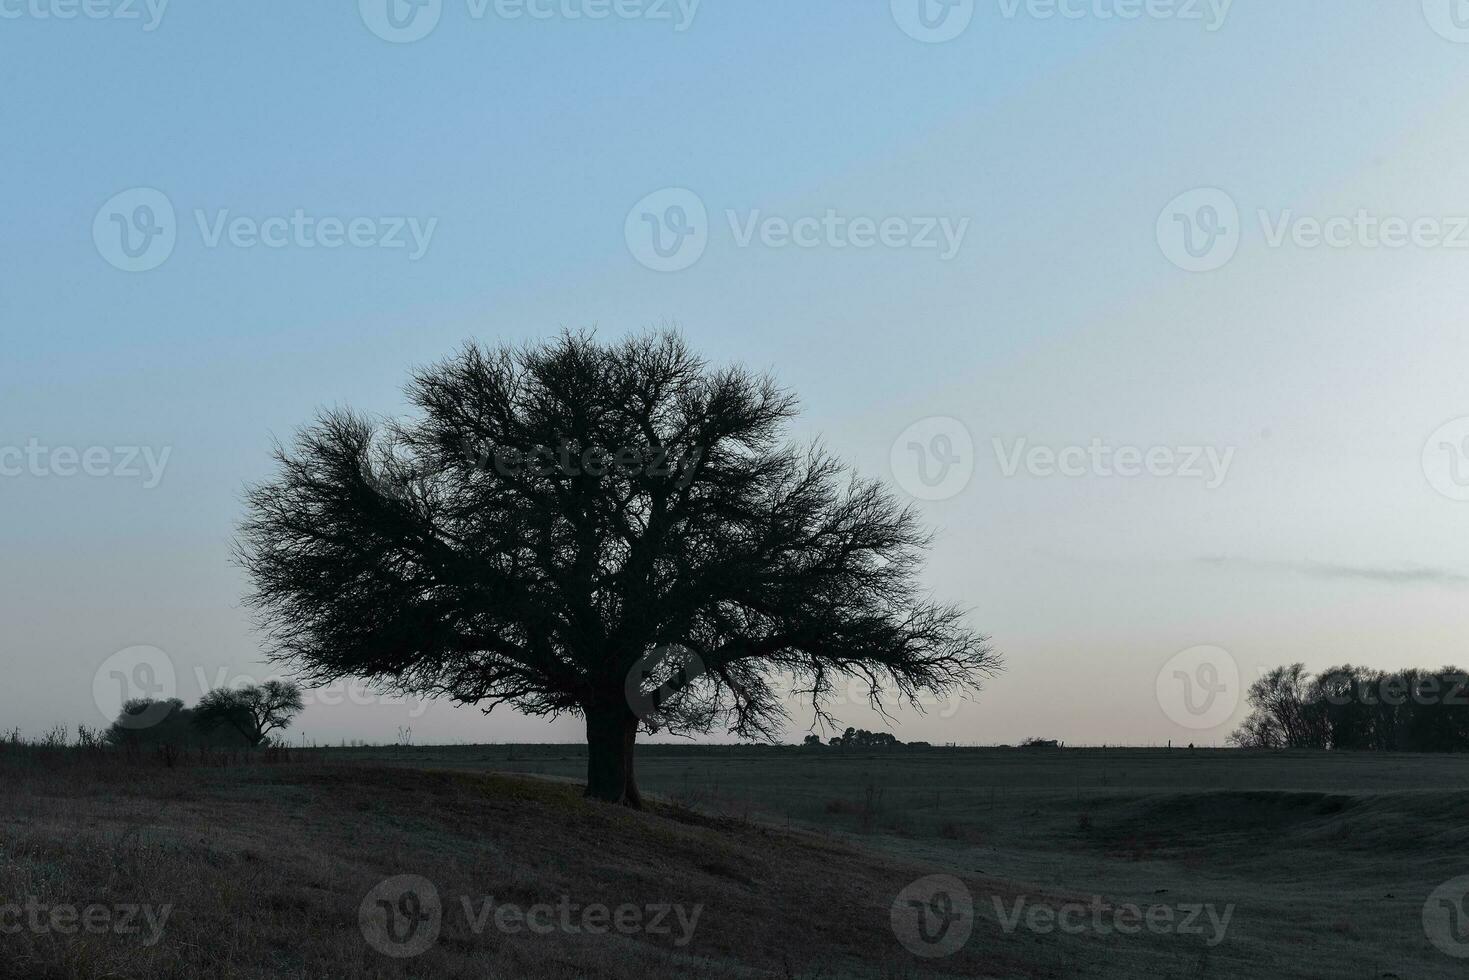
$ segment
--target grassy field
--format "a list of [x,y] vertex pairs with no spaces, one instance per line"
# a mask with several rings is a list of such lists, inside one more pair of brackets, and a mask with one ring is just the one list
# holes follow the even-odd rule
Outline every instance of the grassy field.
[[[273,765],[130,764],[91,752],[9,746],[0,758],[0,975],[32,977],[676,977],[1313,978],[1463,978],[1467,966],[1430,943],[1422,917],[1430,892],[1469,870],[1469,759],[1455,757],[1282,754],[1173,750],[920,750],[885,753],[672,746],[639,749],[640,782],[658,801],[644,814],[585,803],[578,793],[584,755],[571,745],[299,750]],[[5,904],[144,911],[136,931],[6,927]],[[952,913],[916,934],[908,899],[938,896]],[[435,928],[398,946],[415,916]],[[954,879],[934,893],[931,875]]]

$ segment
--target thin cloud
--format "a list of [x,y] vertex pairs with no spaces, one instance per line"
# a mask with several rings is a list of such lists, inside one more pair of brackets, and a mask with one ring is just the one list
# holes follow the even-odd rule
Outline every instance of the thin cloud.
[[1469,575],[1447,569],[1413,565],[1355,565],[1327,562],[1266,560],[1210,556],[1200,560],[1212,565],[1268,572],[1288,572],[1318,579],[1370,581],[1398,585],[1434,584],[1439,585],[1469,585]]

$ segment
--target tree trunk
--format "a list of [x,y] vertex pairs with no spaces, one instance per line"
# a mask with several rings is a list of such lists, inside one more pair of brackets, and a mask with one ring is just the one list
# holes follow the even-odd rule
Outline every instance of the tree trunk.
[[586,711],[588,752],[588,769],[586,795],[591,799],[641,808],[641,800],[634,775],[634,748],[639,720],[624,704],[609,708],[594,709]]
[[625,803],[632,808],[642,809],[642,802],[635,776],[634,752],[639,720],[634,716],[632,722],[625,727],[624,742],[625,776]]

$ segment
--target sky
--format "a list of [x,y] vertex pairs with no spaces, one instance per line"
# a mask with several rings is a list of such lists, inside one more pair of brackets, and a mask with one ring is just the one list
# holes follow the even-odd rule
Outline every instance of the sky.
[[[608,339],[672,324],[712,361],[767,369],[803,400],[793,440],[821,438],[834,453],[910,497],[937,533],[923,583],[938,598],[963,604],[1008,663],[979,697],[876,717],[860,703],[837,707],[844,724],[890,728],[902,740],[990,744],[1037,736],[1081,744],[1220,744],[1246,712],[1241,688],[1276,663],[1468,666],[1469,520],[1469,143],[1462,109],[1469,71],[1469,5],[1453,0],[529,0],[375,0],[224,5],[175,0],[0,0],[0,507],[1,728],[102,725],[132,684],[194,700],[213,685],[271,677],[230,553],[245,485],[271,476],[270,447],[329,406],[400,416],[408,373],[472,340],[519,343],[585,327]],[[360,689],[313,692],[292,736],[320,742],[578,741],[582,723],[383,699]],[[800,740],[812,715],[794,704],[788,740]]]

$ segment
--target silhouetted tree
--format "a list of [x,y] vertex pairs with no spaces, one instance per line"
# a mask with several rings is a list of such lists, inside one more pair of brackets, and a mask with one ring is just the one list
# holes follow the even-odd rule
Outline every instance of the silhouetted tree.
[[1229,738],[1237,744],[1253,748],[1325,748],[1328,740],[1324,711],[1311,678],[1302,663],[1276,668],[1253,683],[1246,695],[1253,711],[1241,728]]
[[252,746],[260,746],[276,731],[284,730],[303,706],[302,692],[296,683],[272,680],[260,685],[251,685],[235,688],[216,688],[203,697],[194,711],[193,723],[206,733],[226,726],[238,733]]
[[1392,747],[1405,751],[1429,752],[1464,751],[1469,748],[1469,686],[1464,673],[1451,666],[1437,670],[1409,670],[1387,677],[1387,690],[1379,699],[1392,710]]
[[1280,749],[1285,747],[1283,736],[1278,726],[1268,714],[1258,711],[1254,711],[1243,721],[1238,729],[1228,736],[1227,741],[1242,748],[1251,749]]
[[877,733],[870,732],[864,729],[856,729],[849,727],[842,736],[832,738],[830,744],[835,747],[854,748],[892,748],[902,744],[890,733],[881,732]]
[[854,678],[877,698],[962,693],[999,665],[985,639],[964,627],[961,609],[928,601],[915,582],[928,538],[916,515],[879,484],[854,477],[819,447],[803,449],[782,442],[797,401],[766,376],[705,365],[675,333],[659,333],[604,346],[588,334],[568,334],[541,346],[489,349],[475,345],[414,375],[407,392],[417,417],[380,426],[343,409],[325,413],[288,448],[277,448],[279,476],[250,491],[239,551],[276,658],[315,681],[362,675],[392,690],[541,715],[577,712],[587,721],[589,796],[638,805],[632,752],[639,726],[701,732],[723,724],[741,736],[774,738],[785,715],[775,681],[791,676],[825,722],[827,704]]
[[163,700],[141,698],[129,700],[104,735],[105,742],[122,747],[158,746],[166,745],[185,750],[191,746],[240,747],[250,744],[245,737],[232,729],[204,731],[195,723],[195,710],[185,707],[183,700],[175,698]]
[[192,713],[184,707],[184,702],[178,698],[163,699],[135,698],[127,701],[105,734],[104,739],[111,744],[120,745],[167,742],[178,742],[189,734]]
[[1375,710],[1364,696],[1382,675],[1368,669],[1344,665],[1331,668],[1321,674],[1316,684],[1316,692],[1322,702],[1330,747],[1345,750],[1365,750],[1381,748],[1375,737]]

